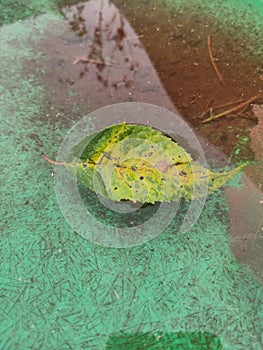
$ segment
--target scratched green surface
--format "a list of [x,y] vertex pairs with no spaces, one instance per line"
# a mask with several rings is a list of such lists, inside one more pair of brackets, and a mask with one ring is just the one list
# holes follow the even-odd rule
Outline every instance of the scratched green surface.
[[[91,244],[72,231],[62,216],[56,201],[52,172],[52,167],[43,162],[39,155],[43,148],[54,155],[69,127],[76,122],[68,116],[49,118],[46,114],[49,109],[49,86],[44,86],[40,75],[53,67],[45,67],[45,62],[38,41],[43,37],[60,34],[62,19],[54,12],[26,22],[15,22],[13,16],[10,25],[3,25],[0,30],[0,58],[1,66],[0,89],[1,166],[0,181],[1,185],[0,308],[0,349],[132,349],[131,343],[138,344],[135,348],[164,349],[262,349],[262,286],[254,277],[248,267],[239,265],[235,260],[230,248],[228,209],[221,191],[210,197],[198,222],[187,234],[177,233],[178,222],[182,219],[185,207],[181,208],[179,215],[163,233],[151,242],[128,249],[110,249]],[[38,70],[31,68],[32,60],[37,61]],[[38,134],[43,146],[34,138],[32,134]],[[32,12],[37,3],[32,1]]]
[[212,1],[208,0],[198,1],[174,0],[167,0],[167,2],[171,4],[171,8],[181,9],[181,7],[185,7],[189,9],[189,13],[194,13],[198,19],[198,16],[205,17],[209,19],[213,19],[214,23],[213,32],[216,36],[217,26],[224,28],[226,32],[232,34],[234,40],[241,38],[245,45],[244,54],[257,58],[261,57],[263,54],[263,47],[261,43],[261,40],[263,32],[263,5],[261,0],[230,0]]

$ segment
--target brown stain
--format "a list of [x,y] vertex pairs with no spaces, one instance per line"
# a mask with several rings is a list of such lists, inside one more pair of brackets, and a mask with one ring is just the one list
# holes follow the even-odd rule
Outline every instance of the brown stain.
[[159,162],[158,160],[157,166],[158,170],[162,172],[163,173],[167,173],[169,167],[168,163],[164,160],[160,160]]

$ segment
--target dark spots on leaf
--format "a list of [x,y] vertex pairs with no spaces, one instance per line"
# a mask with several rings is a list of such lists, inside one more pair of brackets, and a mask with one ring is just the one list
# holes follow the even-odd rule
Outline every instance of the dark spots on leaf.
[[131,168],[133,171],[137,171],[135,170],[137,169],[136,166],[132,166]]
[[182,171],[178,173],[180,174],[178,175],[182,176],[186,176],[187,175],[186,172]]
[[128,186],[131,188],[134,186],[130,185]]
[[114,186],[114,190],[117,190],[119,188],[115,187]]
[[211,180],[212,182],[216,180],[214,179],[213,177]]
[[150,152],[147,154],[150,158],[153,154],[153,152]]
[[84,163],[82,164],[83,168],[86,168],[88,166],[86,165],[88,164]]
[[140,176],[139,179],[142,180],[145,178],[142,176]]
[[165,178],[161,178],[161,181],[166,181],[166,179]]
[[116,136],[115,134],[114,139],[117,139],[117,135]]

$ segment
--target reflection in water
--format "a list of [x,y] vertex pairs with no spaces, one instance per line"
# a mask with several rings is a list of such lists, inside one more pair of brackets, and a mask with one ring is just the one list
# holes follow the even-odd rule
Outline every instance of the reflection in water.
[[[82,69],[80,73],[81,78],[89,74],[96,66],[96,79],[105,87],[111,87],[116,90],[122,87],[126,88],[130,88],[135,79],[137,71],[139,67],[139,61],[134,59],[134,48],[140,48],[140,44],[136,35],[132,29],[115,7],[107,1],[90,1],[83,4],[70,7],[66,7],[62,10],[67,19],[68,18],[71,29],[78,35],[83,51],[83,55],[79,56],[74,60],[73,65],[82,65]],[[118,73],[116,75],[116,70],[119,66]],[[114,70],[115,74],[112,74]]]

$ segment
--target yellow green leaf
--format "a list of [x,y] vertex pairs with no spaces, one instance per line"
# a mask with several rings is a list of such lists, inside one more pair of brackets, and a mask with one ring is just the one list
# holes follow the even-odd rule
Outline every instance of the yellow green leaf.
[[[191,155],[187,152],[173,140],[159,131],[149,126],[121,123],[107,128],[84,140],[73,149],[69,160],[61,164],[75,173],[81,183],[98,194],[113,201],[130,200],[134,202],[151,203],[176,201],[182,197],[188,201],[201,198],[214,191],[224,184],[246,165],[243,165],[229,172],[214,173],[208,169],[192,159]],[[76,157],[81,151],[81,157]]]

